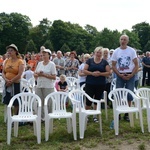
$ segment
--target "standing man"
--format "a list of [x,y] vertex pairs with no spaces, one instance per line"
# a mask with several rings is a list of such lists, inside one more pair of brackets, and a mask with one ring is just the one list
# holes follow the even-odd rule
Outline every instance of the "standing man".
[[147,85],[150,86],[150,52],[148,51],[147,50],[146,55],[142,60],[143,69],[143,73],[142,86],[144,86],[145,82],[146,74],[148,74],[148,76]]
[[[132,91],[134,91],[135,79],[135,74],[136,74],[138,69],[138,65],[137,56],[135,50],[127,45],[129,41],[129,37],[126,35],[122,35],[120,38],[120,47],[116,48],[112,56],[112,68],[114,72],[115,72],[117,77],[116,78],[116,88],[122,88],[124,87]],[[131,102],[133,99],[131,95],[129,95],[128,99],[128,103],[130,107],[131,106]],[[127,112],[124,116],[124,120],[129,121],[130,121]]]
[[62,56],[62,52],[61,51],[57,51],[57,57],[53,59],[54,64],[55,62],[57,72],[57,76],[60,76],[61,74],[65,74],[65,70],[64,69],[65,65],[65,61]]

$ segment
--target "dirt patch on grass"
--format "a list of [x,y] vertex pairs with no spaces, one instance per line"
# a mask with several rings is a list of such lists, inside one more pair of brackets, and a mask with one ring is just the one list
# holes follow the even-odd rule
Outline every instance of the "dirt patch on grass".
[[100,144],[99,143],[97,147],[93,148],[84,148],[81,150],[150,150],[150,142],[144,141],[137,142],[137,141],[133,143],[130,144],[127,142],[122,141],[120,144],[116,144],[114,143],[109,145],[105,145],[101,143]]

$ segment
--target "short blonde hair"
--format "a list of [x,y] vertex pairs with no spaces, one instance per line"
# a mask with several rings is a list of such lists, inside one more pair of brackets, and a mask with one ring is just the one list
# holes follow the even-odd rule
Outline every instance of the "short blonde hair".
[[60,79],[64,79],[63,78],[66,80],[66,75],[62,74],[60,75]]
[[102,52],[102,56],[103,54],[103,47],[100,46],[95,48],[94,53],[99,52],[97,51]]
[[103,53],[105,51],[109,52],[109,49],[107,48],[103,48]]
[[91,57],[90,54],[86,54],[85,53],[84,58],[90,58]]

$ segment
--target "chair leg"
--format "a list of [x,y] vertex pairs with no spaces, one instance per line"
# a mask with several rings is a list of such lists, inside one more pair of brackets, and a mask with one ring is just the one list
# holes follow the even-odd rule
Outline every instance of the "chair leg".
[[133,127],[134,127],[134,124],[133,113],[129,113],[130,122],[130,126]]
[[142,111],[139,111],[140,123],[142,133],[144,133],[143,118]]
[[76,115],[73,119],[72,117],[72,122],[73,132],[74,140],[77,140],[77,136],[76,125]]
[[18,122],[14,122],[14,136],[17,137],[18,135]]
[[51,118],[48,123],[49,123],[49,132],[50,134],[53,133],[53,119]]
[[81,115],[82,120],[81,118],[80,123],[80,139],[83,139],[84,138],[85,126],[85,122],[86,120],[84,119],[88,118],[84,115]]
[[148,132],[150,132],[150,115],[149,117],[150,113],[150,108],[147,108],[147,120],[148,128]]
[[100,131],[101,136],[102,134],[102,125],[101,114],[99,115],[99,119]]
[[50,128],[50,123],[48,122],[50,122],[48,118],[47,120],[45,116],[45,141],[48,141],[49,137],[49,134],[50,130],[49,132]]
[[67,129],[68,133],[71,133],[72,132],[71,119],[72,118],[66,118],[67,125]]
[[38,122],[38,120],[36,120],[36,128],[37,134],[36,132],[37,138],[37,143],[40,144],[41,142],[41,123]]
[[33,123],[34,135],[38,136],[37,135],[37,130],[36,123],[34,121]]
[[7,144],[10,145],[11,137],[12,123],[12,122],[8,120],[7,123]]
[[107,92],[105,90],[104,95],[105,107],[105,114],[106,120],[108,120],[108,116],[107,105]]
[[119,114],[114,114],[114,123],[115,135],[118,135],[119,133]]

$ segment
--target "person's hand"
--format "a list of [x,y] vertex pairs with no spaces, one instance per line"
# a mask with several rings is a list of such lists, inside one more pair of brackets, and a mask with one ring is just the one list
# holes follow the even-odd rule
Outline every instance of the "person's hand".
[[43,76],[43,71],[41,71],[37,73],[38,75],[39,76]]
[[7,80],[6,84],[6,88],[7,87],[11,86],[13,82],[11,80]]
[[91,74],[96,77],[100,76],[100,71],[95,71]]
[[132,74],[121,74],[123,79],[126,80],[131,80],[129,79],[133,77]]

